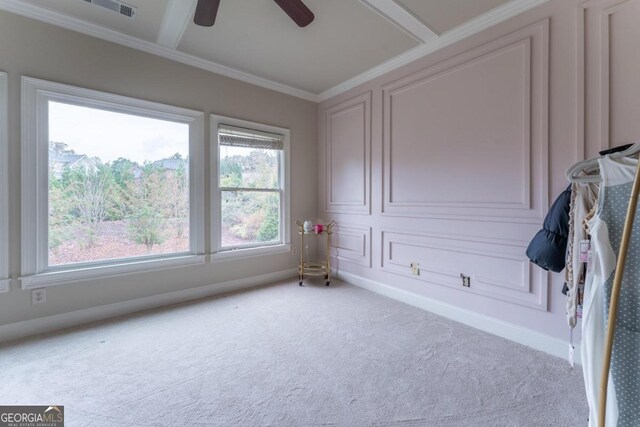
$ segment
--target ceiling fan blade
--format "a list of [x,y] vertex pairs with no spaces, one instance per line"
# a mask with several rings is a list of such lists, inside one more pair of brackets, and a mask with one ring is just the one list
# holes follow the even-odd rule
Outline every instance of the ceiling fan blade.
[[314,19],[314,15],[308,7],[300,0],[274,0],[291,19],[300,27],[305,27],[311,23]]
[[220,0],[198,0],[194,17],[194,23],[200,26],[209,27],[213,26],[215,22],[218,9],[219,8]]

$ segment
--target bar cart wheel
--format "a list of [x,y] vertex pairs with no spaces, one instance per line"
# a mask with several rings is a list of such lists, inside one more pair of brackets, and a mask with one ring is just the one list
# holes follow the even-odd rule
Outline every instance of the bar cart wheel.
[[327,281],[325,284],[325,286],[330,286],[330,281]]

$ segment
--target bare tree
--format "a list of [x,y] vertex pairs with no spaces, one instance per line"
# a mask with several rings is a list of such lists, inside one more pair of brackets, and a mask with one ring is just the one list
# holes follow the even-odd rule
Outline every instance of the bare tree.
[[164,191],[165,197],[164,201],[168,216],[173,219],[177,237],[182,238],[184,234],[187,223],[188,225],[189,203],[189,193],[188,178],[184,164],[176,170],[169,170],[165,171]]
[[108,201],[108,193],[110,190],[111,178],[108,172],[105,168],[100,167],[96,170],[88,170],[83,168],[79,168],[68,171],[64,178],[68,183],[67,190],[71,205],[75,213],[86,230],[86,241],[88,247],[93,247],[96,243],[97,239],[96,234],[99,224],[104,220],[107,213]]

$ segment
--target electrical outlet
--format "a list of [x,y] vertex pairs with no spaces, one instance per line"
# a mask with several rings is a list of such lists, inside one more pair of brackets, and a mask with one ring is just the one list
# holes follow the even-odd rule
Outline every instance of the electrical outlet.
[[467,276],[461,273],[460,276],[462,280],[462,286],[466,287],[470,287],[471,285],[470,276]]
[[36,289],[32,290],[32,305],[45,303],[46,301],[46,288],[42,288],[40,289]]
[[292,245],[291,248],[291,252],[294,257],[296,257],[298,255],[296,246]]
[[410,265],[411,269],[411,273],[414,275],[419,275],[420,273],[420,264],[416,262],[412,262]]

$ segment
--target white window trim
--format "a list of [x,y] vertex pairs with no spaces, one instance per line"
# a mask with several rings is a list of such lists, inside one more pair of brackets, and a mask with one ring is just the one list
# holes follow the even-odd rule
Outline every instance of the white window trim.
[[9,204],[8,199],[8,77],[6,73],[0,71],[0,293],[9,291],[10,286],[9,269],[9,247],[8,208]]
[[[211,144],[210,155],[211,173],[210,182],[212,191],[211,204],[211,261],[219,261],[290,252],[291,248],[290,241],[290,229],[289,225],[290,217],[290,129],[282,128],[234,118],[211,114],[210,119],[210,134]],[[224,124],[283,136],[283,146],[281,175],[280,179],[284,187],[282,192],[280,225],[282,241],[276,245],[267,243],[250,247],[228,248],[221,248],[221,189],[219,185],[219,165],[220,161],[219,154],[218,128],[220,124]]]
[[[204,207],[204,113],[196,111],[138,99],[61,84],[28,77],[22,77],[22,139],[21,143],[22,167],[22,247],[21,284],[23,289],[61,284],[99,277],[116,276],[144,271],[189,265],[205,262],[204,239],[205,228]],[[48,248],[48,100],[160,119],[182,122],[189,126],[190,250],[185,253],[114,260],[110,262],[98,262],[90,264],[51,267],[47,266]]]

